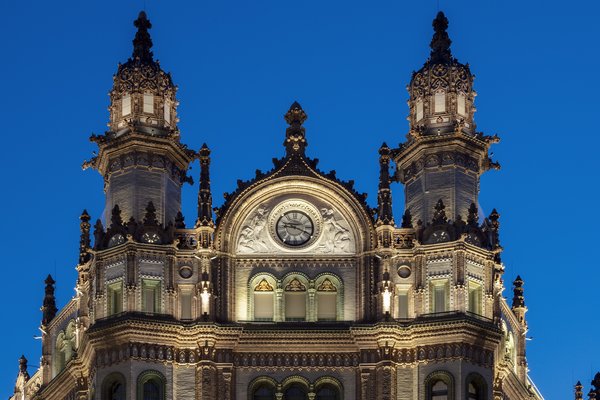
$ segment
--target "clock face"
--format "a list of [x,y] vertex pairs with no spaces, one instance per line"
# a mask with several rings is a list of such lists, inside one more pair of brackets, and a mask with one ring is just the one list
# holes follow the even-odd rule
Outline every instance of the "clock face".
[[147,232],[142,235],[142,241],[146,243],[152,244],[159,243],[160,239],[159,235],[155,232]]
[[122,234],[118,233],[119,234],[116,234],[110,238],[108,245],[109,248],[112,247],[125,243],[125,238]]
[[305,244],[312,238],[314,231],[314,224],[308,215],[301,211],[293,210],[284,213],[278,220],[276,224],[276,230],[278,238],[285,244],[291,246],[300,246]]

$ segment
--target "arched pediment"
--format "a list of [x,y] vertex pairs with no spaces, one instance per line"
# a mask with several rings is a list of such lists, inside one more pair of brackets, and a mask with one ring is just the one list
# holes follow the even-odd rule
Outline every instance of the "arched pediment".
[[269,181],[240,197],[228,208],[228,212],[220,222],[217,229],[215,243],[220,250],[239,255],[295,255],[318,254],[334,256],[346,256],[356,254],[368,249],[373,241],[374,230],[371,218],[350,193],[332,183],[310,177],[288,177]]

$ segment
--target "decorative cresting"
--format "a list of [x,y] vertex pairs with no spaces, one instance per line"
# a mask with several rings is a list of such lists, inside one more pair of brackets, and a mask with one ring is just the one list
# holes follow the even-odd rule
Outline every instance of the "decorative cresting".
[[392,156],[397,165],[396,179],[405,185],[406,207],[415,219],[426,223],[432,219],[432,208],[441,198],[447,207],[446,213],[449,220],[456,220],[459,215],[464,218],[471,203],[477,204],[479,189],[479,176],[488,169],[498,169],[499,165],[490,159],[488,152],[491,144],[499,142],[498,136],[488,136],[476,131],[473,116],[475,109],[473,105],[475,94],[472,87],[473,79],[469,66],[461,63],[452,56],[450,49],[451,41],[447,34],[448,20],[441,11],[433,22],[434,31],[430,57],[419,71],[414,72],[409,87],[410,129],[405,143],[392,151]]
[[167,131],[175,130],[177,122],[176,110],[177,102],[175,96],[177,88],[173,83],[170,74],[163,71],[160,66],[159,62],[153,59],[153,54],[150,50],[152,46],[152,41],[148,31],[152,26],[143,10],[134,23],[137,30],[133,43],[133,53],[126,63],[119,65],[118,70],[113,79],[114,83],[113,88],[110,94],[111,104],[109,108],[111,117],[109,125],[112,131],[118,132],[132,124],[146,126],[150,128],[157,127],[164,128],[166,131],[150,130],[146,132],[153,134],[163,134]]

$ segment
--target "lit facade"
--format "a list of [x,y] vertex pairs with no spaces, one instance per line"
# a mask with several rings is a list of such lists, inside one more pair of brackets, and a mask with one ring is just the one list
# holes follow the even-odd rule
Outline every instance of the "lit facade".
[[[99,218],[92,229],[88,212],[82,212],[76,296],[60,311],[55,306],[53,277],[47,276],[42,321],[42,356],[39,370],[29,377],[26,359],[22,357],[13,399],[182,399],[309,399],[314,400],[351,399],[542,399],[527,375],[525,344],[527,325],[522,279],[515,278],[512,303],[505,301],[498,212],[483,217],[477,209],[480,175],[500,166],[489,158],[489,147],[499,139],[475,130],[473,77],[468,67],[451,56],[446,17],[441,13],[436,16],[430,57],[409,82],[409,133],[400,148],[380,147],[377,208],[372,208],[350,182],[318,169],[316,160],[307,156],[306,112],[295,102],[285,115],[284,157],[274,160],[274,168],[238,185],[214,214],[210,184],[210,149],[205,145],[197,152],[182,145],[178,128],[176,87],[151,54],[150,24],[143,11],[135,22],[137,29],[132,57],[118,68],[110,95],[109,131],[91,138],[98,146],[98,155],[84,164],[103,175],[106,199],[103,225]],[[189,164],[198,158],[200,165],[198,211],[194,224],[186,223],[181,212],[181,185],[192,180],[187,174]],[[392,208],[391,182],[404,183],[406,208],[397,225]]]

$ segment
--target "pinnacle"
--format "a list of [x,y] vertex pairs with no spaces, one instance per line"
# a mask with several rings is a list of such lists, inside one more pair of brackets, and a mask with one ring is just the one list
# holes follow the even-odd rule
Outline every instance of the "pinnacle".
[[430,45],[431,49],[431,54],[430,58],[433,63],[450,63],[452,60],[452,56],[450,50],[451,41],[447,32],[448,24],[448,20],[443,12],[441,10],[437,15],[432,24],[434,30],[434,34]]
[[148,31],[152,26],[146,15],[145,11],[140,11],[138,18],[134,22],[134,26],[138,28],[133,43],[134,47],[132,57],[134,60],[138,59],[145,64],[153,61],[153,54],[150,50],[153,45],[150,35]]

